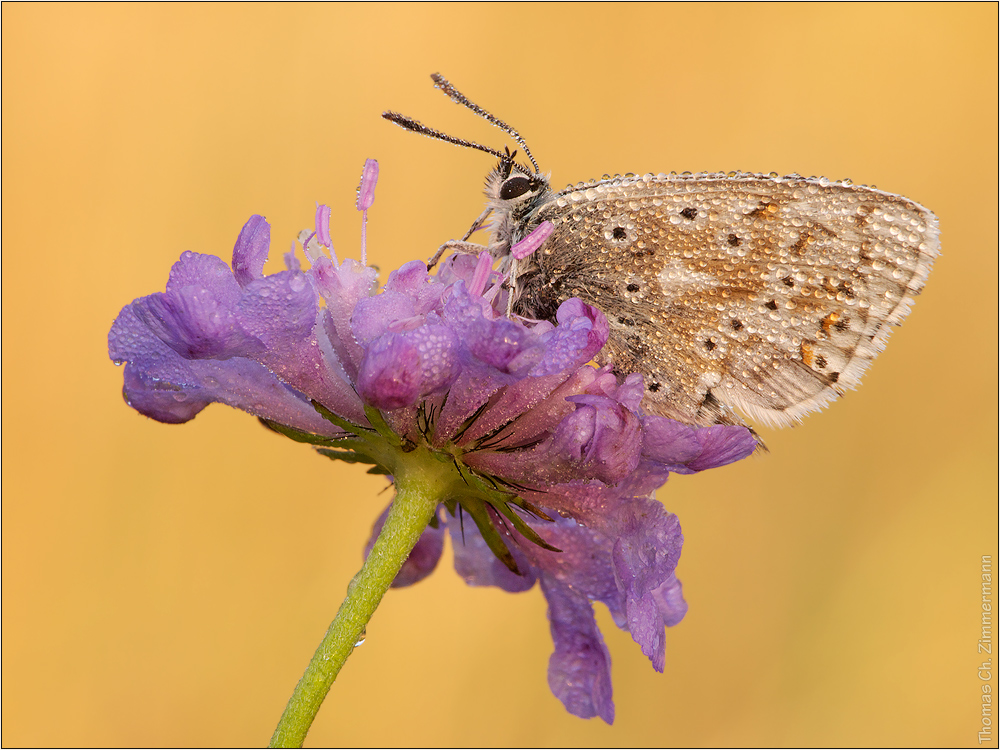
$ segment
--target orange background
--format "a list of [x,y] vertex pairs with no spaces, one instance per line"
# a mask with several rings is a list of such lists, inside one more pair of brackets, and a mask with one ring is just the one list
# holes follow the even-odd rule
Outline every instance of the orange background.
[[379,158],[382,175],[369,225],[370,258],[385,270],[431,254],[441,241],[461,235],[482,208],[481,184],[492,158],[404,133],[378,117],[391,107],[458,135],[502,147],[504,136],[434,91],[427,74],[440,70],[471,98],[519,128],[556,186],[613,172],[742,170],[847,177],[914,198],[940,215],[944,250],[914,311],[857,391],[795,429],[761,431],[772,452],[724,469],[671,481],[659,498],[681,518],[687,540],[679,571],[691,610],[668,634],[666,674],[656,675],[635,644],[598,611],[612,656],[617,719],[613,727],[568,716],[545,684],[550,641],[542,594],[466,588],[452,570],[450,550],[435,575],[415,587],[390,593],[325,704],[308,742],[318,745],[976,745],[980,708],[980,556],[997,553],[997,5],[130,5],[3,4],[3,745],[262,745],[338,605],[373,522],[389,497],[382,481],[269,433],[247,415],[214,405],[186,426],[163,426],[135,414],[120,400],[121,372],[106,359],[106,334],[118,310],[132,298],[163,289],[169,267],[185,249],[228,257],[240,227],[255,211],[268,216],[277,252],[313,221],[315,200],[333,206],[333,240],[341,256],[357,253],[360,221],[352,200],[365,157]]

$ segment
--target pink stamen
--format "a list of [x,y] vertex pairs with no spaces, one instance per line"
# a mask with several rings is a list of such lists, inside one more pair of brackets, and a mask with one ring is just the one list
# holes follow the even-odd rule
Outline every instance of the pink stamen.
[[367,220],[367,210],[373,204],[375,187],[377,183],[379,170],[377,161],[373,159],[367,159],[364,166],[360,185],[358,189],[357,209],[363,212],[361,247],[361,263],[367,266],[367,234],[366,230]]
[[373,159],[367,159],[364,166],[361,181],[358,189],[357,210],[364,211],[372,206],[374,198],[374,192],[378,178],[379,171],[378,162]]
[[329,230],[331,214],[331,210],[328,206],[317,204],[317,207],[315,219],[316,233],[321,244],[326,247],[332,247],[332,243]]
[[503,275],[499,274],[497,276],[497,281],[483,293],[483,299],[492,305],[494,301],[502,290]]
[[479,254],[477,265],[469,285],[469,292],[474,296],[482,296],[492,271],[492,258],[488,252],[484,251]]
[[511,251],[512,256],[517,260],[523,259],[535,252],[554,231],[554,225],[549,221],[543,221],[539,226],[534,229],[528,236],[512,246]]
[[312,260],[312,255],[311,250],[309,246],[312,240],[316,236],[316,232],[314,231],[307,236],[302,242],[303,249],[306,256]]

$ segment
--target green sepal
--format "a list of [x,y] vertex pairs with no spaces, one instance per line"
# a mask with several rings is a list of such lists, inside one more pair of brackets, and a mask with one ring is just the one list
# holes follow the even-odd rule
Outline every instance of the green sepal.
[[476,410],[473,414],[466,419],[459,427],[452,438],[452,442],[459,441],[466,431],[482,414],[490,404],[490,400],[488,397]]
[[489,548],[494,554],[509,570],[517,575],[523,575],[519,569],[511,553],[500,534],[494,526],[484,503],[477,498],[472,498],[466,503],[459,499],[461,506],[472,518]]
[[518,532],[531,542],[549,551],[558,552],[563,551],[548,543],[543,539],[529,526],[510,507],[511,503],[503,502],[505,503],[491,504],[493,508],[510,522]]
[[362,432],[372,432],[370,428],[354,424],[335,414],[320,403],[315,400],[310,401],[315,410],[326,420],[346,431],[355,434],[359,434]]
[[[333,460],[339,460],[350,463],[370,464],[381,469],[377,461],[364,453],[355,450],[319,448],[317,452]],[[384,470],[377,473],[389,473]]]
[[381,412],[376,408],[366,404],[364,407],[365,414],[373,428],[381,437],[394,446],[399,446],[401,443],[400,437],[390,428]]
[[342,442],[344,438],[335,438],[318,435],[291,427],[259,416],[258,419],[262,425],[271,430],[295,441],[314,445],[331,446],[336,445]]
[[[466,484],[475,489],[482,498],[481,502],[487,504],[510,522],[527,540],[549,551],[561,552],[561,550],[549,544],[518,515],[511,509],[511,505],[519,507],[543,520],[552,521],[553,519],[531,503],[511,493],[504,492],[492,481],[471,470],[456,460],[455,464]],[[462,505],[472,516],[471,502],[467,502]],[[506,560],[498,554],[508,567]],[[491,544],[490,549],[497,553]],[[490,529],[494,528],[490,522]],[[480,522],[476,519],[478,527]]]
[[474,471],[453,456],[446,456],[455,466],[464,482],[473,488],[491,504],[506,502],[513,497],[513,494],[502,491],[496,483]]
[[554,519],[537,506],[522,498],[518,497],[511,501],[511,504],[523,509],[532,515],[544,521],[553,522]]

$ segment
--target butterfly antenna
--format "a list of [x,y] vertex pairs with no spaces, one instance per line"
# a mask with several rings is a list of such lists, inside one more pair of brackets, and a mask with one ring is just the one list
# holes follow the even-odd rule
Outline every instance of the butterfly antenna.
[[461,104],[500,129],[504,131],[519,143],[534,168],[536,174],[540,173],[539,167],[522,136],[513,128],[495,116],[469,100],[442,76],[436,73],[431,76],[436,86],[455,102]]
[[416,120],[392,111],[383,112],[382,117],[396,124],[405,129],[456,145],[476,149],[492,155],[502,160],[506,157],[504,153],[472,141],[455,137],[424,125]]

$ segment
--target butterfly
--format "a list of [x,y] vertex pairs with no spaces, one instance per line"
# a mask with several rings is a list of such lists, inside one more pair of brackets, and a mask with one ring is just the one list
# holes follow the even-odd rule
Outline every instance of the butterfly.
[[[560,303],[574,296],[602,311],[609,321],[609,340],[595,361],[621,375],[641,373],[645,387],[643,410],[693,425],[745,424],[741,416],[776,427],[791,424],[852,389],[885,345],[892,327],[900,324],[925,283],[939,248],[938,219],[929,210],[907,198],[845,181],[736,172],[626,175],[585,182],[555,192],[518,132],[465,97],[440,75],[434,74],[435,87],[509,134],[523,149],[530,165],[515,161],[516,154],[450,136],[395,112],[382,115],[406,129],[498,156],[499,164],[486,178],[487,208],[461,240],[444,244],[433,262],[445,251],[478,252],[485,249],[501,261],[512,285],[511,312],[524,318],[552,320]],[[548,222],[552,232],[536,252],[516,259],[511,248]],[[490,235],[485,247],[467,240],[491,218]]]

